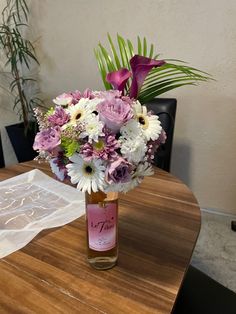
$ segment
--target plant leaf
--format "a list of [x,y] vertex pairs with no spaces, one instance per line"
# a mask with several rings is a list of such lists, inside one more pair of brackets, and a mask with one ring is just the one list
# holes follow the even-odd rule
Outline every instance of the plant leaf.
[[147,42],[145,36],[143,39],[143,56],[145,56],[146,58],[147,54]]
[[121,68],[121,62],[120,64],[119,58],[117,54],[116,50],[111,37],[109,33],[107,34],[108,38],[110,45],[110,46],[113,56],[114,59],[116,64],[116,68],[117,70]]

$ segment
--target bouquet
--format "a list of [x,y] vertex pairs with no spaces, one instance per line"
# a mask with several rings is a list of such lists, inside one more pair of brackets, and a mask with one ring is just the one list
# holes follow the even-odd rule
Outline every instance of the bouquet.
[[79,91],[64,93],[53,100],[56,105],[44,113],[39,109],[34,110],[39,126],[39,131],[36,136],[33,147],[39,154],[36,159],[49,161],[53,173],[61,180],[70,179],[72,184],[76,184],[78,189],[84,192],[111,191],[126,192],[138,185],[145,176],[152,175],[152,162],[156,149],[166,140],[166,135],[157,116],[147,111],[146,107],[137,100],[128,96],[124,96],[121,90],[91,91],[87,89],[83,93]]

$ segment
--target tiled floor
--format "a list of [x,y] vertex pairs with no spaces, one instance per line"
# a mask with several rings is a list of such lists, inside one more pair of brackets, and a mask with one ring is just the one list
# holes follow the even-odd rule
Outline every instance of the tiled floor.
[[211,211],[202,210],[202,225],[201,230],[193,256],[192,261],[192,265],[209,275],[211,277],[230,289],[236,292],[236,232],[231,231],[231,220],[236,220],[236,216],[214,213]]

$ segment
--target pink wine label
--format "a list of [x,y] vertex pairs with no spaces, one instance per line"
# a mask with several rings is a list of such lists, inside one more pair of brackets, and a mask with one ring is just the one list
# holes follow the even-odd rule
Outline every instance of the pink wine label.
[[103,208],[96,204],[87,204],[88,234],[89,248],[98,251],[106,251],[111,249],[115,247],[116,243],[117,214],[117,204],[113,203],[105,203]]

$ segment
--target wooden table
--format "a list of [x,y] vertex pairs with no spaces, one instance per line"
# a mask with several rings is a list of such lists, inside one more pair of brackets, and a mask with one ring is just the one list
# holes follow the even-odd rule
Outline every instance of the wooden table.
[[[119,232],[119,261],[116,267],[107,271],[98,271],[91,268],[86,261],[85,222],[83,217],[63,227],[45,231],[41,233],[24,248],[0,260],[0,313],[110,313],[170,313],[173,307],[184,276],[190,262],[191,256],[200,230],[200,211],[197,201],[189,189],[179,180],[170,174],[158,169],[153,177],[146,178],[140,186],[126,195],[120,195]],[[37,168],[49,174],[48,165],[29,162],[0,170],[0,181],[33,169]]]

